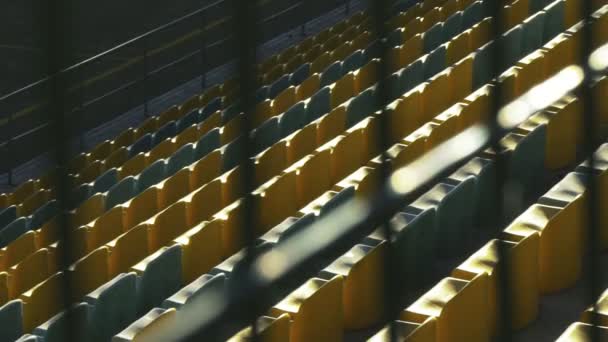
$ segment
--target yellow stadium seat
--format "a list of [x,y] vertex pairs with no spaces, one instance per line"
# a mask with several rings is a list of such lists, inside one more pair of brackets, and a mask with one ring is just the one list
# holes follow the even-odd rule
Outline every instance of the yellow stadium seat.
[[317,135],[316,142],[317,146],[321,146],[339,135],[345,130],[346,120],[346,105],[342,105],[335,108],[329,113],[316,120],[315,123],[317,123]]
[[582,16],[581,9],[583,8],[580,0],[567,0],[564,4],[564,24],[563,22],[565,28],[569,28],[576,24],[581,20]]
[[354,73],[350,72],[345,75],[339,80],[330,86],[331,91],[330,106],[332,109],[347,101],[349,99],[355,95],[355,84]]
[[147,159],[144,153],[140,153],[130,159],[121,166],[119,173],[121,179],[131,176],[137,175],[140,173],[148,166]]
[[[598,48],[604,44],[608,41],[608,15],[604,14],[594,18],[596,18],[596,20],[592,27],[593,36],[592,37],[593,44],[592,44],[594,48]],[[603,7],[605,0],[598,0]]]
[[422,95],[423,97],[423,109],[425,121],[430,121],[437,115],[449,107],[449,96],[445,96],[448,94],[450,87],[450,80],[447,72],[443,72],[430,79]]
[[223,206],[229,205],[241,197],[244,191],[244,186],[242,182],[243,181],[241,171],[242,173],[241,167],[239,166],[223,174],[220,178],[222,185],[222,202]]
[[192,171],[187,167],[182,169],[161,183],[162,189],[162,199],[159,204],[159,208],[165,208],[188,194],[193,188],[190,183]]
[[144,316],[139,319],[112,338],[112,342],[141,341],[145,341],[154,340],[159,332],[173,325],[178,317],[176,309],[172,308],[168,309],[155,308],[151,310]]
[[287,164],[291,165],[315,150],[317,146],[317,123],[314,122],[293,133],[284,139],[287,145]]
[[125,147],[130,145],[135,142],[135,132],[133,128],[128,128],[128,129],[124,131],[114,140],[115,148],[116,149],[119,147]]
[[4,271],[25,259],[26,257],[35,253],[37,249],[36,238],[36,233],[29,231],[22,235],[7,246],[1,249],[0,250],[0,272]]
[[273,103],[271,99],[267,99],[258,103],[255,108],[255,112],[252,124],[257,127],[267,120],[279,113],[275,113],[273,110]]
[[240,114],[235,117],[227,123],[221,128],[221,145],[225,145],[231,142],[241,135],[243,128],[243,121],[244,115]]
[[481,88],[477,91],[466,97],[463,102],[465,105],[460,114],[462,116],[463,124],[466,127],[483,122],[485,122],[489,119],[490,107],[490,87],[484,87],[486,88]]
[[191,224],[197,224],[209,219],[213,215],[221,210],[223,206],[220,200],[222,197],[222,183],[218,178],[201,187],[186,197],[184,200],[190,202],[191,214]]
[[114,239],[127,230],[125,223],[126,224],[128,216],[128,209],[123,206],[116,206],[102,215],[91,224],[88,231],[89,236],[87,239],[88,243],[87,247],[87,251],[91,251],[96,248]]
[[99,144],[90,152],[90,157],[89,155],[90,160],[102,160],[104,159],[112,153],[114,147],[111,141],[107,140],[105,140],[105,141]]
[[51,190],[39,190],[30,196],[26,199],[19,205],[17,210],[20,216],[29,216],[37,209],[51,199]]
[[546,59],[542,50],[537,50],[522,59],[516,64],[522,70],[518,74],[519,81],[522,93],[527,91],[550,75],[545,75],[544,70],[546,69],[545,65]]
[[503,16],[503,31],[506,31],[510,29],[524,21],[528,17],[529,7],[529,0],[516,0],[508,5],[503,7],[501,12]]
[[129,151],[124,147],[120,147],[120,148],[116,150],[104,161],[105,169],[110,169],[115,167],[119,167],[127,161],[129,157]]
[[214,113],[206,119],[200,124],[199,125],[199,129],[201,136],[205,134],[213,129],[221,126],[221,111],[217,111]]
[[283,221],[287,217],[292,216],[297,212],[296,183],[296,171],[292,171],[273,178],[261,186],[253,192],[255,203],[256,218],[255,223],[256,235],[260,236],[270,229]]
[[304,216],[310,214],[314,214],[315,216],[319,216],[324,205],[326,204],[334,197],[339,193],[335,191],[330,190],[325,192],[313,200],[304,207],[299,211],[298,216]]
[[543,49],[546,59],[545,70],[544,74],[549,77],[555,74],[565,67],[569,65],[578,63],[575,57],[573,39],[563,34],[557,36],[546,44]]
[[461,4],[459,0],[446,0],[442,5],[442,9],[443,15],[446,19],[452,15],[453,14],[462,9],[462,8]]
[[215,150],[194,164],[192,168],[191,178],[190,183],[193,189],[197,188],[205,184],[215,178],[221,175],[221,153],[219,150]]
[[61,311],[65,303],[62,289],[64,280],[62,273],[57,273],[52,276],[20,296],[20,298],[23,302],[23,332],[30,332],[36,327],[49,319],[54,315]]
[[318,73],[312,75],[299,85],[296,90],[296,99],[299,101],[305,100],[313,96],[315,92],[319,91],[320,85],[320,77]]
[[390,104],[387,111],[390,130],[390,143],[394,143],[399,141],[422,125],[424,121],[422,114],[422,91],[424,91],[424,84],[410,91]]
[[69,268],[69,272],[71,275],[71,284],[72,300],[79,301],[87,294],[91,292],[109,280],[108,271],[109,266],[108,261],[110,252],[108,248],[104,246],[99,248],[76,262]]
[[127,210],[126,221],[124,226],[128,229],[148,219],[157,213],[161,208],[163,193],[162,195],[162,190],[155,186],[152,186],[138,195],[124,205],[128,208]]
[[336,193],[350,187],[354,187],[356,196],[362,199],[370,199],[374,192],[378,190],[380,179],[377,171],[378,169],[365,166],[360,168],[338,183],[332,188]]
[[494,239],[490,241],[465,261],[453,271],[451,276],[459,279],[470,280],[482,273],[486,273],[489,277],[488,286],[487,313],[491,334],[497,333],[500,312],[499,303],[500,286],[496,272],[499,258],[498,251],[499,246],[502,242],[505,249],[509,267],[508,274],[510,292],[508,295],[511,301],[510,306],[512,329],[521,329],[533,321],[539,313],[538,264],[539,236],[536,232],[525,236],[516,236],[508,234],[503,234],[503,240]]
[[343,276],[342,300],[344,319],[344,329],[349,330],[354,330],[368,328],[381,321],[384,313],[384,304],[385,300],[383,296],[384,284],[384,266],[385,242],[375,247],[363,245],[356,245],[345,254],[333,262],[321,272],[323,277]]
[[148,221],[148,251],[155,251],[165,246],[169,245],[172,240],[178,236],[184,233],[192,226],[191,221],[192,221],[190,203],[187,201],[179,201],[165,209],[154,217],[153,220]]
[[78,207],[78,208],[70,213],[69,217],[69,221],[72,227],[77,227],[90,222],[101,215],[105,210],[105,196],[102,194],[97,194],[92,196]]
[[[595,335],[601,341],[608,339],[608,328],[603,326],[595,326],[590,324],[575,322],[570,325],[567,329],[555,342],[582,342],[593,341]],[[598,330],[595,333],[594,330]]]
[[109,278],[112,278],[120,273],[128,271],[130,267],[146,257],[149,253],[148,248],[148,224],[144,223],[135,227],[111,241],[106,246],[110,249],[109,266]]
[[104,162],[97,160],[91,162],[83,169],[82,169],[78,175],[78,183],[88,183],[93,181],[100,175],[105,171],[105,167]]
[[330,173],[330,168],[331,150],[324,150],[303,158],[284,172],[296,172],[296,192],[297,204],[299,208],[304,206],[330,188],[331,184]]
[[289,61],[285,63],[285,68],[286,72],[289,72],[297,69],[297,67],[303,64],[304,64],[304,57],[306,57],[302,54],[298,54],[298,55],[292,57]]
[[436,327],[436,341],[440,342],[449,341],[487,341],[491,338],[487,320],[487,307],[488,275],[483,273],[469,281],[449,277],[443,279],[436,285],[400,314],[400,320],[418,323],[424,323],[428,318],[433,317],[437,318]]
[[329,52],[337,48],[341,42],[340,40],[339,33],[335,32],[323,45],[324,50]]
[[9,293],[8,280],[8,273],[6,272],[0,272],[0,305],[4,305],[8,300],[9,302],[9,296],[8,291]]
[[353,45],[353,50],[364,49],[371,43],[372,39],[371,33],[369,32],[364,32],[360,34],[353,40],[352,46]]
[[310,72],[311,74],[316,73],[321,73],[325,68],[331,64],[330,55],[331,54],[327,51],[316,57],[312,63],[310,68]]
[[600,296],[600,298],[595,302],[593,306],[588,307],[582,314],[580,318],[580,322],[591,324],[593,324],[595,319],[595,324],[606,327],[608,330],[608,291],[604,291]]
[[444,16],[440,7],[436,7],[434,8],[429,10],[423,17],[421,29],[423,33],[424,32],[428,31],[432,26],[444,20]]
[[492,18],[487,18],[482,21],[474,26],[473,27],[470,32],[471,49],[472,51],[477,49],[489,42],[492,36]]
[[36,243],[37,249],[44,248],[58,240],[61,234],[60,227],[57,216],[56,216],[45,223],[36,233]]
[[254,186],[258,186],[264,183],[274,176],[278,174],[288,166],[287,161],[288,150],[286,140],[281,140],[259,154],[254,159]]
[[[396,326],[398,339],[399,341],[418,342],[432,342],[436,341],[436,318],[430,318],[421,323],[407,322],[399,320],[394,322]],[[387,342],[391,341],[390,332],[389,327],[386,327],[368,340],[368,342]]]
[[147,119],[135,130],[134,137],[134,141],[135,141],[143,136],[148,133],[152,133],[156,131],[161,126],[158,126],[158,121],[157,117],[151,117]]
[[341,302],[342,294],[342,277],[339,276],[327,281],[316,278],[310,279],[276,305],[270,311],[270,316],[277,317],[288,313],[291,319],[290,338],[290,342],[324,341],[341,341],[343,337],[343,315]]
[[379,60],[377,59],[373,59],[368,63],[364,66],[358,70],[354,72],[355,76],[356,93],[359,93],[372,86],[376,83],[378,79],[377,75]]
[[178,108],[174,107],[171,108],[160,115],[159,119],[163,118],[163,115],[168,117],[167,118],[165,123],[174,120],[176,120],[192,111],[201,107],[200,99],[200,95],[194,95],[187,100],[181,105]]
[[498,80],[501,84],[502,88],[501,98],[501,104],[506,104],[510,102],[519,97],[520,93],[520,87],[518,75],[520,69],[517,67],[511,67],[504,72],[499,76]]
[[[584,209],[582,209],[583,201],[580,197],[562,208],[537,204],[532,205],[504,231],[515,236],[525,236],[537,231],[540,235],[539,254],[539,289],[542,294],[555,292],[573,286],[581,274],[582,263],[583,235],[582,222]],[[565,245],[563,241],[569,241]]]
[[[260,317],[257,321],[257,337],[260,342],[285,342],[289,341],[290,325],[290,318],[288,314],[283,314],[276,318],[265,316]],[[251,341],[252,337],[252,331],[250,327],[242,330],[234,336],[227,340],[229,342],[244,342]]]
[[345,134],[347,135],[352,134],[360,134],[362,137],[363,145],[360,152],[362,162],[364,163],[380,154],[381,147],[379,143],[379,129],[380,129],[378,120],[373,115],[364,119],[347,130]]
[[273,113],[282,113],[287,110],[297,102],[296,89],[294,86],[290,86],[277,95],[277,97],[272,101]]
[[285,73],[285,68],[284,64],[280,64],[276,65],[266,73],[263,76],[263,84],[269,84],[280,77]]
[[243,217],[242,204],[242,200],[238,200],[225,207],[219,212],[213,216],[210,224],[217,224],[220,226],[222,239],[221,245],[222,253],[222,258],[226,258],[238,252],[244,245],[244,235],[242,221]]
[[308,62],[312,62],[319,56],[323,53],[321,44],[315,44],[310,50],[306,52],[304,57],[304,61]]
[[218,220],[209,222],[203,221],[175,239],[174,242],[182,246],[182,284],[189,284],[203,274],[208,272],[216,265],[222,261],[222,226]]
[[175,139],[175,143],[176,147],[180,147],[189,143],[194,143],[198,141],[200,139],[201,135],[199,129],[197,125],[194,125],[187,128],[176,136]]
[[365,144],[363,137],[359,132],[354,132],[347,135],[338,136],[323,146],[319,147],[318,151],[322,151],[328,148],[331,152],[330,163],[330,175],[331,183],[334,184],[338,182],[353,172],[358,168],[364,164],[361,153]]
[[334,50],[330,53],[330,59],[333,61],[338,61],[343,60],[351,54],[353,50],[352,49],[352,43],[350,43],[348,37],[342,37],[345,38],[345,43],[339,46]]
[[12,299],[16,298],[20,295],[44,280],[50,275],[49,268],[49,261],[50,261],[48,249],[41,249],[10,268],[8,272],[8,290],[9,298]]

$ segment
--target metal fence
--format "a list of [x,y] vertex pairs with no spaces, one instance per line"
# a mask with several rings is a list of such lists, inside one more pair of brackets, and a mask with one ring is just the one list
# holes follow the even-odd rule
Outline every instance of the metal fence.
[[[335,260],[378,227],[382,227],[389,246],[384,265],[386,277],[384,322],[393,322],[408,303],[397,296],[392,275],[397,273],[390,246],[391,240],[387,222],[404,204],[413,201],[428,187],[452,172],[475,154],[489,147],[498,150],[501,138],[516,127],[502,125],[498,116],[508,107],[500,103],[501,85],[496,81],[493,96],[493,116],[488,125],[476,125],[464,131],[400,170],[390,174],[386,165],[387,156],[383,155],[382,182],[378,192],[369,201],[353,200],[339,207],[304,230],[280,242],[270,250],[259,253],[254,252],[255,235],[251,223],[257,214],[252,196],[252,152],[249,132],[253,129],[249,118],[254,110],[256,45],[266,36],[257,23],[260,10],[251,1],[235,1],[231,9],[234,13],[233,30],[237,44],[241,104],[245,119],[241,127],[245,141],[241,152],[242,180],[247,194],[244,199],[243,231],[248,244],[244,266],[233,276],[240,288],[227,292],[209,292],[199,297],[180,312],[180,318],[170,327],[162,331],[159,340],[195,340],[223,338],[226,331],[234,332],[252,325],[255,339],[256,319],[309,278],[315,276],[320,270],[319,260]],[[585,140],[583,148],[589,164],[587,178],[588,209],[587,213],[588,247],[586,278],[587,304],[594,305],[600,293],[599,240],[598,212],[601,206],[597,182],[593,176],[594,151],[598,144],[594,140],[596,128],[594,124],[597,108],[591,87],[594,77],[603,71],[591,68],[587,60],[592,53],[592,32],[589,24],[584,27],[584,40],[581,64],[584,75],[580,84],[565,84],[563,95],[575,90],[585,102],[585,124],[581,133]],[[58,165],[65,165],[66,157],[64,152],[67,121],[61,114],[70,104],[62,95],[68,85],[59,78],[51,77],[49,87],[52,93],[50,104],[54,114]],[[380,80],[377,103],[384,107],[388,100],[386,77],[387,48],[383,43],[387,33],[384,25],[390,8],[386,1],[374,0],[368,6],[375,19],[375,27],[382,53],[379,70]],[[499,340],[511,340],[509,282],[504,247],[500,244],[498,269],[500,313]],[[513,180],[507,179],[501,154],[497,153],[497,172],[495,180],[498,206],[497,223],[504,224],[512,202],[504,199]],[[60,56],[62,47],[66,46],[61,33],[50,27],[52,56]],[[494,37],[501,33],[501,1],[494,1]],[[381,119],[378,145],[386,152],[387,121]],[[505,48],[499,44],[493,57],[495,76],[500,71],[501,59]],[[585,20],[591,20],[591,1],[580,1]],[[55,25],[65,19],[58,1],[57,10],[51,13]],[[544,108],[529,108],[517,114],[521,121]],[[49,74],[57,76],[60,63],[56,58],[49,61]],[[64,245],[69,246],[67,227],[64,223]],[[395,326],[391,324],[391,340],[397,340]],[[70,282],[68,278],[65,285],[66,294],[69,294]],[[60,188],[67,184],[64,172]],[[60,190],[59,200],[65,198]]]

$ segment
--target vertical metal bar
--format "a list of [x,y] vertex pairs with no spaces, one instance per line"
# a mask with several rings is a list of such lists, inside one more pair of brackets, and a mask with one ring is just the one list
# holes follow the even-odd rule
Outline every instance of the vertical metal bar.
[[[588,304],[593,306],[593,311],[597,312],[598,308],[596,304],[601,292],[600,285],[600,252],[599,220],[598,211],[600,207],[599,185],[593,171],[595,164],[594,152],[596,144],[595,140],[598,132],[594,121],[598,118],[596,105],[592,89],[593,78],[588,59],[592,51],[593,34],[592,27],[592,1],[580,1],[582,7],[581,10],[584,20],[581,51],[581,64],[585,74],[583,86],[579,88],[579,95],[583,104],[584,115],[583,134],[584,139],[583,144],[584,152],[587,158],[588,167],[586,175],[586,185],[587,203],[586,210],[588,231],[586,243],[589,249],[589,253],[586,257],[587,261],[586,292],[587,296],[586,300]],[[600,337],[598,329],[592,328],[591,341],[599,341]],[[598,325],[598,317],[594,314],[591,319],[591,323],[594,327]]]
[[[377,119],[378,120],[377,145],[380,149],[382,162],[380,168],[380,184],[384,184],[389,176],[390,170],[387,152],[389,145],[388,137],[390,133],[387,115],[385,108],[389,100],[389,92],[387,79],[389,75],[388,60],[389,47],[387,38],[388,34],[386,26],[388,5],[386,0],[373,0],[372,6],[376,35],[380,50],[380,62],[377,69],[378,80],[376,92],[376,103],[381,112]],[[381,226],[383,236],[386,241],[386,253],[383,261],[384,275],[384,296],[380,297],[384,299],[384,319],[388,321],[390,341],[397,341],[397,331],[395,321],[400,308],[398,297],[397,288],[407,293],[405,283],[397,285],[396,276],[398,269],[396,263],[395,252],[392,243],[393,239],[390,223],[390,217],[386,217]]]
[[72,243],[66,214],[68,209],[67,201],[69,188],[67,174],[67,153],[69,146],[69,140],[67,135],[65,117],[64,113],[66,109],[65,98],[65,82],[64,75],[59,72],[63,66],[63,59],[68,55],[70,47],[66,38],[71,30],[67,30],[61,25],[68,25],[71,17],[70,9],[67,1],[50,1],[48,11],[47,70],[50,77],[50,100],[49,112],[52,116],[51,124],[55,142],[55,157],[57,161],[57,198],[61,210],[58,217],[61,230],[61,246],[58,250],[63,274],[62,293],[57,294],[63,297],[67,324],[65,334],[67,341],[73,340],[77,328],[70,309],[72,293],[72,280],[68,267],[71,261]]
[[206,26],[206,22],[205,11],[201,9],[200,16],[200,24],[201,38],[200,57],[201,69],[200,67],[201,79],[201,91],[206,88],[206,79],[207,69],[206,71],[207,63],[207,51]]
[[[492,131],[492,147],[495,152],[495,163],[496,167],[495,182],[496,195],[495,200],[497,208],[496,214],[497,218],[498,235],[503,226],[506,214],[513,211],[506,206],[513,202],[505,199],[505,194],[509,193],[507,178],[507,166],[504,154],[501,151],[501,137],[498,119],[498,113],[502,103],[502,85],[498,80],[506,61],[503,57],[505,49],[502,34],[504,25],[503,20],[503,1],[486,0],[491,4],[493,22],[492,31],[495,44],[491,52],[492,65],[491,69],[494,87],[492,95],[490,99],[491,103],[492,116],[490,124]],[[498,304],[497,341],[511,341],[511,322],[509,264],[506,255],[506,245],[498,242],[498,262],[496,268],[499,289],[497,299]]]
[[[235,18],[234,22],[237,40],[238,60],[240,108],[243,115],[240,128],[242,140],[238,147],[242,159],[240,164],[242,181],[244,192],[242,206],[243,213],[241,229],[246,240],[246,249],[245,264],[249,267],[254,258],[255,236],[255,226],[258,217],[253,194],[253,164],[252,157],[254,151],[251,136],[252,125],[255,105],[255,90],[256,86],[255,65],[257,58],[256,50],[257,46],[257,33],[256,29],[257,19],[257,6],[255,1],[243,0],[235,0]],[[256,342],[258,333],[257,320],[251,321],[252,339]]]
[[148,96],[147,86],[148,78],[148,36],[145,36],[143,44],[144,44],[143,63],[144,70],[143,81],[143,86],[144,106],[144,117],[148,117],[149,115]]

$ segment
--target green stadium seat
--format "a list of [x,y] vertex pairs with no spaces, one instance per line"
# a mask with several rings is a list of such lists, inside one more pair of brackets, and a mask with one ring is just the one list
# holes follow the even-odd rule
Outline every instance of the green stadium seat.
[[539,12],[532,16],[531,16],[524,21],[523,28],[522,55],[520,55],[525,56],[531,53],[543,45],[543,35],[544,23],[546,14],[543,12]]
[[357,96],[351,99],[347,107],[346,122],[346,128],[352,127],[373,113],[377,107],[376,104],[376,100],[374,88],[369,88]]
[[115,167],[106,171],[100,176],[95,180],[93,187],[93,193],[103,193],[107,191],[118,182],[118,171]]
[[266,121],[256,129],[253,131],[252,138],[253,136],[254,152],[255,154],[259,153],[271,146],[280,139],[279,118],[276,116]]
[[424,75],[425,79],[431,78],[431,77],[445,69],[446,65],[446,49],[445,45],[443,45],[428,54],[427,55],[424,61]]
[[105,199],[105,204],[106,210],[108,210],[119,204],[121,204],[136,196],[138,192],[137,188],[138,182],[136,178],[130,176],[123,179],[118,183],[111,188],[109,190]]
[[66,341],[69,337],[74,340],[79,341],[85,341],[89,339],[90,335],[88,331],[89,325],[89,318],[90,306],[85,303],[80,303],[73,306],[70,313],[72,321],[70,326],[68,323],[65,311],[58,314],[35,329],[32,333],[33,334],[40,337],[44,342],[57,342]]
[[221,112],[221,120],[222,124],[226,124],[227,123],[236,117],[241,113],[240,105],[240,101],[237,101]]
[[183,117],[177,121],[176,132],[181,132],[193,125],[197,124],[200,120],[200,113],[198,109],[196,109],[187,114]]
[[0,232],[0,248],[4,247],[8,245],[26,232],[30,230],[28,226],[28,219],[25,217],[20,217],[15,220],[3,228]]
[[330,112],[330,104],[331,92],[330,88],[326,86],[319,90],[312,96],[307,104],[306,113],[306,123],[309,123]]
[[207,291],[211,291],[224,290],[226,287],[226,276],[223,274],[213,275],[205,274],[181,289],[163,302],[162,307],[166,309],[172,308],[179,309]]
[[143,260],[133,267],[132,271],[139,274],[137,285],[137,315],[141,316],[154,307],[159,305],[167,298],[177,291],[181,288],[182,253],[181,246],[176,245],[171,247],[165,247],[154,253]]
[[45,223],[53,217],[58,214],[60,210],[58,200],[51,200],[46,203],[34,211],[30,219],[28,226],[31,229],[37,229],[41,227]]
[[165,160],[161,159],[162,160],[158,160],[144,169],[138,178],[137,185],[138,193],[143,192],[151,186],[156,184],[166,178],[167,172],[167,164]]
[[352,71],[356,70],[360,68],[364,65],[365,61],[365,56],[363,50],[357,50],[349,56],[343,61],[343,68],[344,72]]
[[167,176],[173,175],[183,168],[190,165],[194,162],[194,153],[195,149],[194,144],[188,143],[176,151],[169,159],[167,163]]
[[221,136],[220,135],[220,128],[216,128],[206,133],[203,137],[201,137],[196,144],[196,147],[194,151],[194,160],[200,160],[212,151],[220,147]]
[[299,129],[304,128],[306,117],[306,104],[302,101],[297,103],[284,113],[279,119],[280,137],[284,138],[290,135]]
[[555,0],[545,7],[544,11],[546,15],[544,23],[543,35],[543,39],[544,43],[549,41],[559,34],[564,31],[565,5],[564,0]]
[[241,145],[246,141],[241,137],[239,137],[230,143],[221,148],[222,152],[222,171],[225,172],[232,169],[240,164],[242,160],[241,154],[243,149]]
[[270,85],[270,87],[268,91],[268,98],[274,99],[272,98],[274,98],[284,90],[290,86],[289,77],[289,75],[283,75],[283,76]]
[[17,218],[17,207],[18,206],[12,205],[8,207],[3,209],[0,213],[0,230],[12,222]]
[[522,56],[522,48],[523,44],[522,40],[523,32],[521,25],[518,25],[502,35],[501,39],[504,45],[502,51],[503,51],[502,60],[505,64],[501,68],[501,72],[507,69],[511,66],[517,63]]
[[427,31],[423,34],[423,53],[430,53],[441,45],[444,38],[444,26],[442,22],[439,22],[434,25]]
[[201,111],[201,118],[199,119],[203,120],[207,118],[217,111],[222,109],[222,98],[220,97],[216,97],[205,106]]
[[401,95],[406,93],[424,81],[424,65],[421,60],[417,60],[403,69],[400,76],[400,89]]
[[120,332],[136,319],[137,278],[133,272],[126,274],[121,274],[117,276],[109,282],[100,287],[85,297],[85,301],[91,306],[90,315],[90,332],[92,341],[109,341],[111,337]]
[[462,27],[466,28],[471,27],[483,19],[484,15],[483,10],[484,12],[483,4],[482,6],[482,1],[477,1],[471,5],[464,10],[462,16]]
[[463,31],[463,28],[469,28],[464,26],[463,25],[463,14],[460,10],[447,18],[444,24],[443,31],[445,41],[455,37]]
[[330,85],[337,81],[341,78],[343,74],[342,67],[342,61],[336,61],[330,65],[322,72],[320,80],[320,87],[322,87]]
[[175,121],[171,121],[160,128],[158,130],[154,135],[152,145],[155,146],[159,144],[166,139],[175,136],[177,133],[177,126]]
[[22,315],[23,305],[21,300],[13,300],[0,307],[0,340],[5,341],[12,341],[16,340],[23,334]]
[[153,138],[152,134],[148,133],[146,134],[140,138],[129,147],[129,158],[133,157],[141,152],[146,152],[150,150],[152,148],[153,144]]
[[306,80],[310,75],[310,63],[307,63],[303,64],[299,67],[291,74],[289,78],[289,82],[290,84],[295,86],[300,84]]
[[492,74],[492,49],[494,49],[496,44],[492,43],[488,43],[476,51],[474,58],[473,67],[473,89],[475,90],[481,87],[491,81],[493,77]]

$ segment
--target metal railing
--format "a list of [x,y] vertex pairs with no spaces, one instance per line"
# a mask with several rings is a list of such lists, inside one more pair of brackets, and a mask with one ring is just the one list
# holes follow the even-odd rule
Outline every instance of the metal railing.
[[[247,326],[253,326],[254,341],[256,337],[255,320],[308,279],[320,272],[318,260],[335,260],[379,227],[386,226],[387,221],[407,203],[413,201],[431,185],[450,174],[477,153],[489,147],[498,152],[501,138],[531,115],[553,104],[553,99],[558,99],[571,92],[578,92],[585,102],[585,124],[581,135],[585,137],[584,150],[590,167],[587,168],[588,218],[587,224],[590,253],[585,259],[589,263],[586,272],[587,303],[593,306],[599,294],[599,235],[598,218],[599,204],[598,185],[592,173],[596,145],[594,122],[597,110],[591,87],[593,78],[607,69],[604,57],[591,58],[592,64],[588,63],[589,56],[608,56],[608,47],[592,52],[592,32],[587,22],[584,32],[581,66],[570,67],[544,83],[551,85],[549,91],[541,92],[543,84],[539,85],[534,95],[543,95],[547,102],[523,107],[529,97],[529,92],[507,105],[501,103],[499,82],[494,82],[492,118],[488,124],[473,126],[438,146],[410,164],[390,174],[384,165],[383,181],[377,193],[368,200],[353,200],[340,206],[305,229],[279,242],[274,248],[257,254],[253,252],[254,234],[251,222],[255,222],[256,209],[251,199],[252,181],[251,148],[249,143],[242,144],[242,174],[245,193],[242,227],[248,245],[244,266],[232,274],[235,283],[240,285],[238,291],[223,292],[209,291],[196,298],[180,310],[178,319],[158,336],[159,340],[204,340],[225,338],[226,330],[233,333]],[[254,108],[255,71],[252,64],[255,60],[255,44],[262,36],[256,25],[256,11],[248,1],[237,1],[234,8],[236,20],[234,28],[238,42],[239,74],[242,110],[249,119]],[[498,267],[500,313],[499,340],[511,340],[510,283],[507,270],[505,252],[500,247]],[[498,212],[496,218],[497,226],[502,224],[512,210],[504,197],[513,184],[504,170],[505,161],[496,153],[497,172],[496,176]],[[392,302],[385,306],[385,322],[393,322],[398,311],[408,305],[399,296],[389,297],[393,292],[390,275],[397,272],[391,259],[386,259],[384,265],[389,285],[383,290]],[[380,40],[386,35],[383,25],[386,19],[386,6],[383,1],[374,1],[375,27]],[[498,37],[502,29],[499,1],[495,1],[494,37]],[[388,98],[385,77],[380,77],[378,104],[385,105]],[[499,44],[494,56],[495,76],[500,74],[501,58],[504,47]],[[61,91],[56,89],[53,104],[57,115],[63,107]],[[591,20],[591,8],[588,1],[581,1],[585,21]],[[562,81],[562,76],[573,71],[573,67],[583,76],[579,79]],[[244,140],[248,141],[251,127],[248,119],[242,126]],[[378,146],[386,150],[385,134],[379,134]],[[380,64],[379,75],[387,75],[385,62]],[[381,48],[381,61],[387,61],[387,48]],[[390,229],[384,228],[385,238],[390,245]],[[70,250],[66,227],[64,250]],[[396,331],[391,323],[391,340],[396,340]],[[65,159],[58,153],[58,163],[64,166]],[[379,124],[381,133],[385,132],[387,123]],[[60,126],[62,119],[56,115],[56,124]],[[55,83],[54,87],[61,87],[61,83]],[[599,341],[597,334],[594,340]]]

